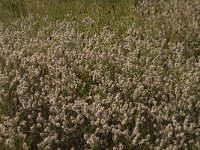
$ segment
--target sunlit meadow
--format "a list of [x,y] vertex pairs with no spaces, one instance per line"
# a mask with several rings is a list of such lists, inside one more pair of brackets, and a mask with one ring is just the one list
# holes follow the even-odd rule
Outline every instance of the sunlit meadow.
[[0,4],[0,22],[0,150],[83,150],[87,149],[98,150],[200,150],[200,0],[177,0],[161,1],[136,0],[124,2],[111,0],[105,1],[80,1],[76,0],[72,2],[66,1],[28,1],[24,0],[11,1],[9,5],[2,0]]

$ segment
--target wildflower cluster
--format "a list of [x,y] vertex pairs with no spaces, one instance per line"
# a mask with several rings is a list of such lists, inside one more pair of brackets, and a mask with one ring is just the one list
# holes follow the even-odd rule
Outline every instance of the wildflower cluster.
[[200,149],[200,58],[199,54],[200,46],[200,37],[199,16],[191,10],[195,7],[200,8],[200,3],[194,0],[195,6],[189,2],[181,2],[177,0],[170,3],[162,1],[156,7],[154,2],[150,3],[143,1],[141,10],[132,15],[136,23],[123,35],[119,35],[105,28],[98,34],[90,36],[86,33],[79,33],[74,29],[74,25],[66,20],[58,21],[40,29],[34,37],[30,37],[31,27],[36,23],[31,16],[19,20],[15,23],[20,29],[14,27],[6,29],[0,28],[0,145],[5,149],[55,149],[59,150],[72,149],[111,149],[115,150],[136,149],[164,149],[168,150],[189,149]]

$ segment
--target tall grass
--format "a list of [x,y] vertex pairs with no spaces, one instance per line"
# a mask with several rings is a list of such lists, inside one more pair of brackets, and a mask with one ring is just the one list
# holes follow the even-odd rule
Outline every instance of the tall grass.
[[[81,1],[77,0],[72,1],[70,0],[38,0],[34,1],[28,0],[25,1],[21,0],[16,1],[7,1],[9,2],[2,1],[0,7],[0,13],[5,15],[0,15],[0,20],[1,22],[9,24],[20,16],[23,16],[28,13],[34,16],[49,16],[50,21],[62,20],[66,18],[70,21],[80,21],[77,28],[81,31],[85,31],[89,29],[92,33],[99,32],[103,26],[108,26],[112,30],[117,30],[120,32],[124,32],[131,25],[132,21],[130,18],[130,14],[132,14],[132,3],[130,0],[122,1],[94,0],[96,1],[89,0],[85,0]],[[87,27],[81,21],[88,17],[95,21],[95,24],[86,25],[90,27]],[[41,19],[41,27],[43,22]],[[13,4],[16,7],[12,7]]]
[[[1,0],[0,2],[2,6],[2,8],[3,6],[5,10],[6,9],[11,13],[12,17],[17,18],[21,17],[25,17],[27,14],[26,6],[25,1],[26,0]],[[0,12],[3,13],[3,12],[4,11]]]

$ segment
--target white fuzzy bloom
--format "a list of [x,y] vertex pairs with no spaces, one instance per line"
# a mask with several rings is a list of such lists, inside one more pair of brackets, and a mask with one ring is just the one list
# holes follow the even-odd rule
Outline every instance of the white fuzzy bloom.
[[[168,150],[189,149],[193,147],[199,150],[200,120],[199,84],[200,78],[199,34],[200,30],[198,22],[200,3],[195,0],[188,2],[178,0],[170,1],[162,1],[150,3],[146,0],[134,5],[123,4],[128,11],[133,9],[134,13],[129,13],[117,25],[112,17],[109,25],[101,28],[101,24],[97,23],[101,17],[95,19],[88,14],[82,21],[69,14],[64,19],[53,21],[48,16],[30,15],[11,21],[9,27],[0,22],[0,144],[0,148],[13,149],[27,149],[31,146],[37,149],[79,149],[83,148],[123,150],[127,148],[132,149],[141,149],[144,145],[151,149],[159,150],[164,149]],[[108,14],[118,12],[114,4]],[[101,10],[101,6],[94,2],[96,10]],[[127,20],[131,18],[133,24],[128,27]],[[15,5],[14,0],[10,0],[11,4]],[[119,33],[117,27],[121,28]]]

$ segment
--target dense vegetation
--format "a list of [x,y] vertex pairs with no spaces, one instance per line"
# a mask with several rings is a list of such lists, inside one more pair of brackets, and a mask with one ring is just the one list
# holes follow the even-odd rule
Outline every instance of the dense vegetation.
[[77,150],[88,149],[99,150],[103,149],[124,150],[156,149],[177,150],[181,149],[196,150],[200,149],[200,23],[200,1],[196,0],[185,1],[177,0],[161,1],[135,0],[82,0],[34,0],[0,0],[0,7],[0,142],[0,150],[18,150],[51,149],[64,150],[73,149]]

